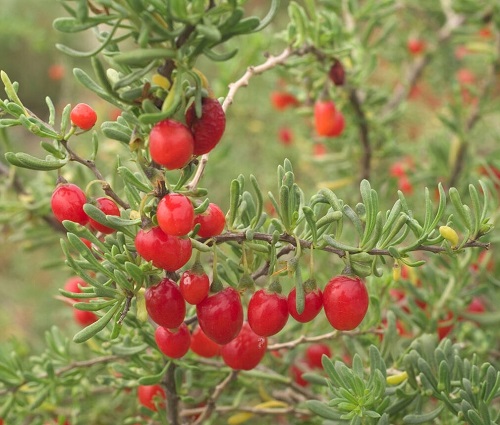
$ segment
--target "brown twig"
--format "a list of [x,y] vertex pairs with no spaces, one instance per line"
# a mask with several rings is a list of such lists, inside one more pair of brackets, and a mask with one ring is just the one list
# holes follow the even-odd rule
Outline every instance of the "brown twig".
[[352,89],[349,96],[350,102],[353,107],[358,119],[359,133],[361,142],[363,149],[363,155],[361,164],[362,166],[360,176],[360,180],[366,179],[370,179],[371,169],[372,149],[370,141],[369,131],[369,127],[359,94],[358,90]]
[[175,381],[175,376],[176,364],[172,361],[170,361],[165,375],[163,379],[163,383],[166,389],[166,393],[167,405],[166,409],[169,420],[171,425],[180,425],[180,419],[179,404],[180,398],[177,392]]
[[104,177],[96,166],[94,161],[85,159],[81,157],[69,147],[67,140],[62,140],[61,143],[66,150],[70,156],[70,160],[81,164],[85,166],[90,169],[97,179],[103,181],[102,188],[105,193],[116,202],[123,208],[126,209],[130,208],[129,204],[121,199],[113,190],[108,182],[104,183],[105,181]]
[[[95,358],[90,360],[76,361],[58,369],[53,372],[53,376],[58,377],[62,375],[67,372],[80,368],[84,369],[95,365],[107,363],[115,361],[121,358],[116,355],[109,355]],[[12,387],[0,390],[0,396],[3,396],[7,394],[13,392],[17,392],[21,388],[31,382],[26,380]],[[44,373],[37,376],[36,379],[38,381],[46,379],[49,377],[49,373]]]
[[238,371],[233,370],[219,384],[215,387],[213,392],[207,401],[207,404],[204,408],[200,415],[194,423],[193,425],[201,425],[205,420],[209,418],[216,408],[215,404],[217,400],[220,396],[224,390],[238,375]]

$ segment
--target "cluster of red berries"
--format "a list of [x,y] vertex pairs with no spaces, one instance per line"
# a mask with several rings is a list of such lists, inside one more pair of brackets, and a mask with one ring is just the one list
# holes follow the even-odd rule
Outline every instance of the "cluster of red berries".
[[220,141],[225,130],[226,121],[224,111],[217,99],[208,97],[202,99],[202,112],[200,118],[196,115],[194,103],[189,107],[185,115],[186,124],[170,119],[166,119],[154,125],[149,136],[149,149],[152,159],[169,170],[180,169],[187,165],[194,156],[202,155],[211,151]]
[[[267,346],[267,338],[276,334],[284,328],[290,315],[299,322],[304,323],[313,320],[323,308],[330,324],[337,330],[352,330],[360,324],[367,312],[369,301],[367,289],[363,281],[359,277],[341,275],[331,279],[322,291],[318,288],[308,291],[305,296],[304,310],[298,314],[296,306],[296,289],[292,289],[287,297],[276,292],[260,289],[253,294],[249,301],[246,322],[240,294],[236,289],[229,287],[210,295],[208,277],[198,266],[183,273],[178,285],[172,280],[167,278],[147,289],[145,294],[146,308],[151,319],[159,326],[154,333],[158,347],[167,357],[180,358],[190,350],[203,357],[212,357],[220,353],[224,362],[234,369],[248,370],[257,366],[264,356]],[[184,322],[186,311],[186,302],[195,305],[199,327],[191,334]]]
[[408,176],[408,172],[412,170],[413,166],[413,160],[409,157],[406,158],[391,165],[390,170],[390,175],[397,179],[398,187],[404,194],[411,195],[413,192],[413,185],[410,180]]
[[[52,211],[57,220],[62,221],[67,220],[84,225],[89,224],[95,230],[105,234],[113,233],[115,229],[105,226],[88,216],[84,210],[84,206],[87,202],[87,197],[80,187],[71,183],[59,183],[53,192],[51,198],[51,205]],[[99,197],[91,202],[106,215],[120,216],[120,211],[118,206],[112,199],[105,197]]]

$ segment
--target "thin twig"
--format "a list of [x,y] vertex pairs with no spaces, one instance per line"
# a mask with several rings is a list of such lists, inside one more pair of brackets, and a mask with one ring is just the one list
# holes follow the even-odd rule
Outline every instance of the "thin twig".
[[200,415],[194,423],[193,425],[201,425],[205,420],[209,418],[216,408],[215,404],[217,400],[220,396],[224,390],[238,375],[238,371],[232,370],[226,377],[223,381],[222,381],[215,387],[213,392],[207,401],[207,404],[204,408]]
[[[301,410],[296,408],[292,406],[279,408],[260,408],[248,406],[217,406],[214,410],[218,413],[243,412],[252,413],[259,415],[284,415],[288,414],[301,415],[311,415],[310,411]],[[204,411],[204,406],[199,408],[185,409],[182,410],[181,415],[182,417],[186,417],[198,415]]]
[[[54,371],[53,375],[57,378],[67,372],[80,368],[84,369],[95,365],[107,363],[115,361],[121,358],[116,355],[111,355],[107,356],[98,357],[93,359],[73,362]],[[31,382],[26,380],[20,383],[13,387],[0,390],[0,396],[3,396],[11,392],[17,392],[21,388]],[[50,375],[48,373],[44,373],[36,376],[36,381],[47,379]],[[35,379],[30,380],[35,382]]]
[[179,404],[180,398],[177,392],[175,381],[175,376],[176,364],[171,360],[163,380],[164,385],[166,389],[166,393],[167,404],[166,408],[168,417],[171,425],[180,425],[179,408]]
[[[102,174],[96,166],[94,161],[85,159],[81,157],[69,147],[67,140],[62,140],[61,143],[66,150],[70,156],[70,160],[77,162],[85,166],[91,170],[98,180],[106,181]],[[113,190],[109,184],[110,183],[103,183],[102,188],[105,193],[116,202],[125,209],[130,208],[129,204],[121,199]]]

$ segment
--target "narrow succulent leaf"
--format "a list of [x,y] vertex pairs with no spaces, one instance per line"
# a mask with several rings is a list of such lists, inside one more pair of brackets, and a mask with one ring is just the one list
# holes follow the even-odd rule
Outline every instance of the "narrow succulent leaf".
[[14,153],[12,152],[6,152],[5,155],[6,160],[13,165],[23,168],[32,169],[30,170],[47,171],[55,170],[59,169],[68,163],[68,159],[60,160],[62,159],[57,159],[43,160],[35,157],[23,152]]
[[233,228],[235,221],[237,215],[238,207],[241,201],[241,187],[239,182],[237,179],[233,179],[230,186],[230,203],[229,215],[227,224],[229,229]]
[[463,224],[469,231],[473,231],[472,219],[469,212],[466,209],[461,199],[458,190],[453,187],[449,189],[449,193],[450,199],[454,207],[454,208]]
[[116,301],[114,305],[101,317],[97,321],[80,331],[72,338],[75,343],[81,343],[86,341],[91,338],[99,332],[103,330],[110,321],[114,315],[122,305],[122,301]]
[[315,400],[307,400],[306,403],[307,408],[317,415],[326,419],[335,420],[340,420],[341,415],[333,409],[322,402]]
[[413,425],[429,423],[431,422],[440,415],[444,407],[444,404],[440,404],[438,407],[430,412],[423,414],[410,414],[403,417],[403,424]]
[[323,238],[327,244],[335,248],[348,252],[353,253],[360,252],[361,250],[359,247],[355,247],[348,245],[336,240],[332,236],[328,235],[324,235]]
[[363,225],[359,217],[353,209],[348,205],[344,205],[342,210],[344,215],[352,222],[357,233],[360,238],[362,238],[364,232],[363,227]]
[[[255,176],[254,175],[250,175],[250,181],[254,190],[256,197],[256,213],[255,217],[257,220],[261,217],[263,210],[264,204],[262,192],[260,188],[260,186]],[[257,222],[254,222],[254,229]]]

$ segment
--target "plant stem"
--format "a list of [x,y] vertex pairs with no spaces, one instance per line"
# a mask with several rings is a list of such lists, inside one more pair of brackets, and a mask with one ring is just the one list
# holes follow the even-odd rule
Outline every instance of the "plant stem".
[[179,401],[180,399],[177,393],[176,385],[175,380],[175,373],[177,366],[173,361],[170,361],[163,382],[166,389],[167,397],[167,414],[171,425],[180,425],[179,408]]

